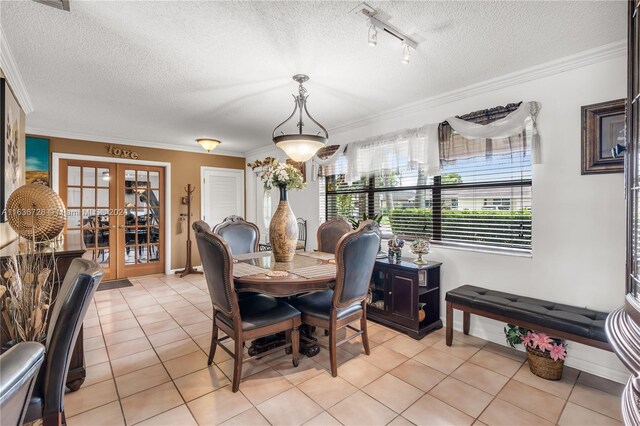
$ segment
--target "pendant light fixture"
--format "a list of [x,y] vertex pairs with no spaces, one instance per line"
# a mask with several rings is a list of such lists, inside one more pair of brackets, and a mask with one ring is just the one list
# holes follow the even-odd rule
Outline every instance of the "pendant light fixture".
[[199,138],[201,139],[196,139],[196,142],[201,145],[203,149],[204,149],[208,152],[210,152],[216,148],[220,143],[220,141],[215,139],[205,138]]
[[[299,162],[305,162],[311,158],[320,149],[325,146],[328,136],[328,131],[309,114],[306,104],[308,96],[306,94],[307,90],[303,87],[303,83],[309,80],[309,76],[302,74],[297,74],[293,76],[293,80],[299,83],[299,94],[294,97],[295,106],[291,115],[274,129],[272,136],[274,144],[283,150],[288,157],[293,160]],[[281,131],[281,134],[276,136],[278,129],[294,117],[297,111],[299,111],[298,122],[296,126],[298,129],[298,134],[286,134]],[[303,110],[310,121],[319,127],[321,131],[314,134],[308,134],[302,132],[305,125],[303,121]]]

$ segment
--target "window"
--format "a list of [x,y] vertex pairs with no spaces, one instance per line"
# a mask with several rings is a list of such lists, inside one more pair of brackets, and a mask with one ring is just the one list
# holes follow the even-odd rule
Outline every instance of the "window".
[[[384,150],[379,155],[393,157],[398,166],[391,169],[384,169],[349,185],[345,181],[347,161],[343,158],[337,161],[321,187],[321,204],[324,208],[324,220],[339,215],[347,218],[369,216],[382,213],[381,227],[385,236],[397,235],[408,239],[418,236],[429,236],[435,244],[520,252],[527,253],[531,251],[531,149],[524,133],[504,140],[468,140],[454,133],[451,137],[450,146],[461,145],[475,146],[471,152],[442,162],[440,176],[428,176],[420,169],[400,165],[404,163],[396,159],[407,155],[397,146]],[[482,149],[476,150],[478,144],[482,144]],[[389,159],[379,158],[383,163]]]

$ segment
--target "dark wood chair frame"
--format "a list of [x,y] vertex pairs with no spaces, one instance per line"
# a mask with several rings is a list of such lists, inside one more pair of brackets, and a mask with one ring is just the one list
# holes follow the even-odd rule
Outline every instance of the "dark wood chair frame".
[[317,243],[318,247],[317,250],[321,252],[334,253],[337,249],[334,247],[323,247],[322,242],[322,234],[327,228],[338,227],[343,227],[345,234],[351,232],[352,228],[348,221],[344,218],[340,216],[336,216],[325,222],[318,227],[317,234]]
[[304,245],[302,249],[302,251],[306,251],[307,243],[307,220],[306,220],[302,218],[298,218],[297,220],[298,232],[298,242],[302,242]]

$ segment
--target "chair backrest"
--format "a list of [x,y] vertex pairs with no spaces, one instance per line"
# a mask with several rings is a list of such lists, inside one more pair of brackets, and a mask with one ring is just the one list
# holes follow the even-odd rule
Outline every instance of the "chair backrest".
[[306,250],[307,234],[307,220],[300,218],[297,219],[298,231],[298,241],[303,242],[304,244],[304,250]]
[[320,225],[317,232],[318,251],[329,253],[335,253],[336,246],[341,237],[351,231],[352,229],[351,225],[342,217],[336,216]]
[[43,372],[42,393],[44,397],[44,416],[64,411],[63,399],[66,379],[71,359],[78,335],[91,301],[97,288],[103,277],[103,270],[94,262],[81,258],[77,258],[72,261],[70,266],[56,297],[53,310],[50,316],[46,344],[46,360]]
[[196,232],[196,239],[201,260],[211,299],[214,309],[229,317],[234,318],[239,315],[239,310],[236,292],[233,283],[233,271],[232,254],[228,244],[222,237],[210,232]]
[[343,236],[338,243],[335,255],[337,272],[336,283],[334,290],[333,305],[339,308],[349,306],[354,303],[364,300],[368,292],[372,273],[381,239],[378,224],[372,221],[364,221],[358,229]]
[[205,222],[200,220],[201,221],[197,221],[192,224],[192,227],[195,233],[202,232],[211,232],[211,229],[209,225]]
[[257,252],[260,238],[260,233],[259,228],[255,224],[246,221],[240,216],[233,215],[224,219],[222,223],[216,225],[212,232],[221,236],[228,244],[233,255],[237,254]]
[[42,344],[35,342],[23,342],[16,345],[0,356],[0,424],[10,426],[21,426],[30,400],[36,376],[44,360],[45,354],[45,348]]

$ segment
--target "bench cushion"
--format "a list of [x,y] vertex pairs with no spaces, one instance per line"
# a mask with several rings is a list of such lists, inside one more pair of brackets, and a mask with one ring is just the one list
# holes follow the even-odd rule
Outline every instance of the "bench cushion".
[[604,330],[605,322],[608,313],[567,305],[491,290],[485,288],[468,285],[464,285],[446,293],[446,301],[486,311],[513,319],[516,324],[518,320],[524,321],[591,339],[604,342],[608,341]]

